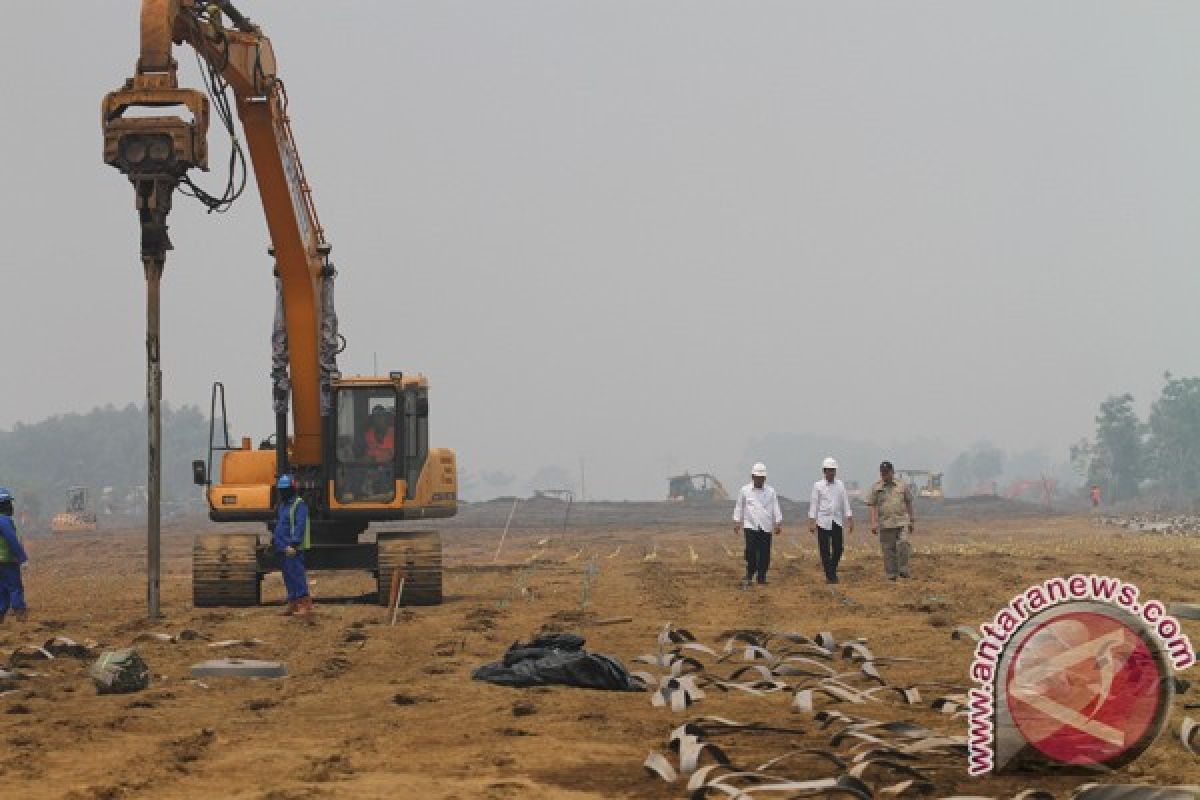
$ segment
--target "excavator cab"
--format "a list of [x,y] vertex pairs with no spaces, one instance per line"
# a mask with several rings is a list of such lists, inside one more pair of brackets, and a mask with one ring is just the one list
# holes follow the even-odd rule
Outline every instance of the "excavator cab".
[[[428,385],[424,376],[407,376],[397,372],[386,377],[342,377],[334,385],[335,406],[331,479],[329,506],[333,513],[374,510],[388,518],[405,518],[411,516],[450,516],[438,511],[457,507],[456,476],[443,468],[454,461],[451,451],[435,449],[431,455],[428,440]],[[390,512],[410,508],[415,504],[425,507],[422,513],[387,516]]]
[[351,505],[357,502],[390,503],[397,497],[397,449],[396,412],[399,398],[392,385],[343,387],[336,394],[336,420],[334,481],[333,494],[339,504]]

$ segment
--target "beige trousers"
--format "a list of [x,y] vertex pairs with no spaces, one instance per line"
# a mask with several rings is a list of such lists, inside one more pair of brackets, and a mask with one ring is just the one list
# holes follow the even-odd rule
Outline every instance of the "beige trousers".
[[909,566],[910,544],[908,538],[908,527],[880,528],[879,536],[885,571],[889,578],[900,577],[909,577]]

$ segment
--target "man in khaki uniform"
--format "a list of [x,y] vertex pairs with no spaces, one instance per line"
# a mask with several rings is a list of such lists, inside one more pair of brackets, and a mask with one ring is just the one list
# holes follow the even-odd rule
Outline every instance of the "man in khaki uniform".
[[883,461],[880,466],[881,479],[873,485],[866,499],[870,512],[870,531],[879,537],[887,579],[894,581],[899,577],[908,578],[910,546],[907,535],[915,529],[915,519],[911,489],[905,481],[895,479],[893,466],[890,461]]

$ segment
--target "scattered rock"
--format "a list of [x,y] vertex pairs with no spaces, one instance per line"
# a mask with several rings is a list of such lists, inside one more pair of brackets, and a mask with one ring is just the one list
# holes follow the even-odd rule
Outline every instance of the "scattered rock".
[[261,711],[269,709],[277,705],[277,701],[270,698],[254,698],[243,703],[242,708],[251,711]]
[[517,701],[512,707],[512,713],[514,717],[522,717],[536,714],[538,710],[534,704],[528,701]]
[[452,640],[440,642],[434,646],[434,654],[438,656],[445,657],[451,656],[465,648],[465,639],[461,640]]
[[317,671],[319,675],[327,679],[331,679],[339,677],[351,668],[352,662],[343,657],[335,656],[326,660]]
[[186,771],[186,766],[199,760],[216,739],[215,731],[210,728],[204,728],[194,734],[173,740],[165,746],[169,760],[178,771]]
[[523,737],[536,735],[531,732],[516,728],[507,727],[499,730],[500,735],[508,737]]
[[340,754],[333,754],[317,761],[309,767],[306,779],[313,782],[328,782],[344,776],[354,774],[355,770],[347,757]]
[[416,695],[412,695],[402,692],[394,695],[392,699],[393,703],[400,706],[410,706],[427,703],[436,702],[436,698]]
[[929,613],[948,610],[950,606],[948,602],[941,598],[936,596],[928,596],[922,598],[917,602],[907,606],[912,610]]

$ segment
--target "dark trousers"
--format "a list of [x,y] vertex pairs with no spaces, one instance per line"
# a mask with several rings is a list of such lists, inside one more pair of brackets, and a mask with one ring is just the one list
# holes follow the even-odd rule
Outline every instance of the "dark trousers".
[[832,581],[837,580],[837,568],[843,553],[843,530],[841,525],[835,522],[831,522],[831,529],[818,528],[817,533],[820,558],[827,580]]
[[772,541],[772,533],[759,530],[744,529],[745,539],[745,558],[747,566],[746,575],[747,581],[757,576],[758,583],[765,582],[767,571],[769,567]]

